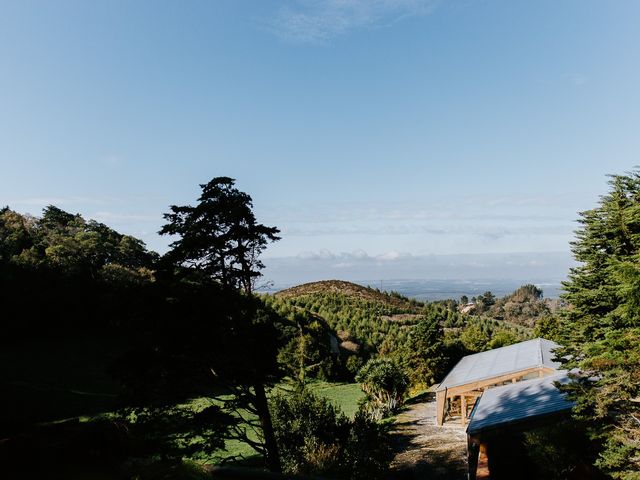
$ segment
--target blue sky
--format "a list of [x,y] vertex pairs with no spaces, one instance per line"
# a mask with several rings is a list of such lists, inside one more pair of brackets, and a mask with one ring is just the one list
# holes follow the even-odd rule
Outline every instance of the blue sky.
[[236,178],[239,187],[253,196],[258,219],[281,228],[283,239],[266,251],[268,273],[277,281],[309,280],[329,275],[348,279],[447,276],[447,265],[466,265],[478,275],[500,276],[504,266],[517,257],[513,275],[558,275],[569,263],[568,248],[578,211],[591,208],[606,190],[606,173],[622,173],[639,163],[640,139],[640,2],[631,1],[425,1],[421,0],[161,1],[23,1],[0,2],[0,204],[37,215],[47,203],[96,219],[144,239],[151,248],[164,252],[168,239],[156,235],[168,205],[194,202],[200,184],[219,174]]

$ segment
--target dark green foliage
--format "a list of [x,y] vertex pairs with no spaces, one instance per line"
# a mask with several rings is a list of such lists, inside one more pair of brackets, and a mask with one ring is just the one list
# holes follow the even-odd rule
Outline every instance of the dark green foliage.
[[54,423],[32,425],[18,434],[3,438],[0,444],[0,462],[3,478],[89,478],[104,475],[104,478],[113,478],[118,473],[114,467],[130,456],[136,455],[138,446],[124,423],[107,419],[97,419],[87,422],[73,419]]
[[562,343],[567,347],[561,351],[566,368],[579,368],[583,373],[575,384],[567,388],[576,402],[575,417],[584,422],[593,439],[602,444],[597,464],[615,478],[628,480],[640,478],[640,309],[640,270],[637,263],[640,258],[640,174],[636,171],[629,174],[611,177],[609,193],[601,198],[599,205],[594,209],[581,213],[580,228],[572,245],[573,254],[580,265],[572,269],[568,280],[564,286],[569,307],[563,315],[559,330]]
[[127,408],[119,413],[120,421],[126,425],[131,436],[137,440],[139,447],[135,453],[137,457],[148,458],[158,457],[164,459],[180,460],[184,457],[192,457],[211,454],[224,447],[224,438],[228,438],[230,426],[236,423],[236,419],[222,411],[219,406],[210,403],[203,405],[175,405],[164,407]]
[[361,384],[361,387],[367,396],[365,406],[367,412],[373,419],[380,419],[396,411],[402,405],[409,386],[409,379],[401,368],[391,360],[385,359],[370,359],[362,368],[356,377],[356,381]]
[[393,452],[390,448],[387,427],[370,419],[362,412],[358,412],[351,423],[347,442],[344,454],[344,464],[348,466],[349,478],[360,480],[384,478],[388,471],[388,467],[393,457]]
[[[278,240],[279,229],[256,223],[251,196],[234,188],[235,181],[227,177],[216,177],[206,184],[201,185],[202,193],[196,206],[171,206],[171,213],[164,215],[168,222],[159,233],[179,236],[163,259],[163,264],[169,266],[177,281],[202,286],[202,290],[196,293],[195,303],[206,307],[201,311],[194,312],[195,328],[189,329],[188,336],[196,345],[183,353],[186,363],[194,364],[194,370],[207,369],[230,389],[233,397],[226,407],[236,410],[245,409],[257,416],[259,424],[251,427],[260,431],[260,439],[254,442],[243,430],[236,430],[237,435],[263,455],[269,469],[276,472],[281,470],[278,450],[273,431],[265,390],[279,372],[277,361],[278,341],[276,324],[280,318],[252,294],[254,282],[259,277],[264,266],[259,257],[267,244]],[[233,305],[230,315],[221,315],[207,303],[208,289],[220,285],[222,312],[228,312],[229,304]],[[213,333],[207,329],[207,322],[215,325]],[[183,305],[179,315],[183,309],[189,309],[189,305]]]
[[326,400],[313,394],[305,389],[296,392],[276,395],[271,400],[271,411],[278,444],[280,449],[284,472],[296,474],[303,473],[319,473],[324,474],[337,472],[339,465],[340,440],[345,438],[348,419]]
[[571,478],[599,479],[604,477],[585,461],[589,456],[589,451],[593,448],[582,426],[573,421],[565,420],[552,425],[538,428],[525,432],[523,436],[523,442],[529,458],[531,459],[536,470],[535,478],[543,478],[547,480],[563,480]]
[[171,206],[171,212],[163,216],[168,223],[161,229],[160,234],[176,235],[180,237],[170,245],[171,249],[165,257],[166,261],[220,282],[224,286],[243,290],[249,294],[253,289],[253,282],[261,275],[260,271],[264,266],[259,258],[268,243],[278,240],[279,229],[258,224],[252,210],[253,204],[250,196],[234,187],[235,180],[227,177],[216,177],[206,184],[201,185],[202,193],[196,206]]
[[489,348],[492,349],[499,348],[513,344],[518,342],[519,340],[512,332],[504,331],[500,331],[493,336],[489,344]]
[[328,478],[347,478],[351,479],[372,478],[380,478],[385,472],[391,458],[391,453],[384,428],[359,414],[351,421],[328,402],[305,389],[301,389],[286,395],[281,394],[273,397],[271,401],[271,408],[276,436],[280,449],[284,471],[293,474],[309,474],[326,476]]
[[464,348],[465,354],[474,353],[515,343],[531,338],[531,329],[507,322],[495,320],[484,316],[466,316],[465,321],[462,328],[452,329],[446,332],[446,342],[450,344],[459,342]]
[[261,298],[268,307],[272,308],[283,318],[279,325],[283,346],[278,354],[278,361],[288,376],[302,384],[309,378],[324,380],[332,380],[344,378],[344,359],[341,359],[336,335],[323,318],[291,305],[286,302],[276,300],[273,296],[266,295]]
[[491,291],[486,291],[485,293],[477,296],[475,300],[477,312],[482,313],[488,311],[490,307],[494,305],[496,301],[495,295]]
[[[409,359],[411,333],[417,324],[425,318],[429,318],[433,325],[438,324],[443,326],[464,325],[463,317],[456,310],[455,303],[440,302],[426,303],[409,300],[396,293],[387,293],[344,282],[330,281],[300,286],[280,293],[274,297],[266,296],[265,301],[290,320],[303,316],[322,319],[331,330],[329,337],[338,342],[338,356],[332,350],[331,363],[332,380],[351,380],[368,359],[380,356],[391,358],[402,364]],[[423,385],[442,372],[426,366],[420,370],[428,376],[421,379],[416,374],[412,380]],[[317,371],[323,375],[330,370],[322,362]],[[414,363],[425,363],[416,354],[412,354]],[[316,337],[315,343],[327,342],[324,338]],[[429,349],[427,339],[421,343],[425,349]],[[416,347],[421,334],[413,337]]]
[[460,340],[467,350],[471,352],[477,352],[486,350],[490,348],[489,344],[491,337],[487,330],[482,328],[480,324],[476,323],[471,325],[464,329],[460,336]]
[[446,373],[445,369],[447,365],[444,342],[444,334],[439,316],[435,314],[431,314],[418,322],[409,332],[408,340],[401,354],[402,362],[412,384],[429,386]]
[[147,250],[141,241],[119,233],[98,222],[86,221],[79,215],[72,215],[50,205],[40,219],[20,215],[6,208],[0,211],[0,297],[5,309],[3,326],[5,339],[21,336],[38,337],[76,335],[79,329],[98,332],[111,327],[114,323],[123,324],[140,315],[144,296],[143,289],[154,280],[152,271],[158,256]]
[[562,343],[561,324],[561,320],[559,316],[555,315],[553,316],[546,316],[539,319],[536,323],[533,332],[533,336],[551,340]]

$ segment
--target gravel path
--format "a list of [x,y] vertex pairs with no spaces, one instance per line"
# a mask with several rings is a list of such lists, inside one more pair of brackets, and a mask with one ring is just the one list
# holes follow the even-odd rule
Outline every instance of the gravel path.
[[439,428],[435,423],[435,394],[430,392],[415,399],[408,404],[403,412],[397,416],[393,431],[394,447],[397,453],[392,463],[389,478],[395,480],[413,479],[438,480],[466,480],[466,435],[464,429],[459,423],[450,422]]

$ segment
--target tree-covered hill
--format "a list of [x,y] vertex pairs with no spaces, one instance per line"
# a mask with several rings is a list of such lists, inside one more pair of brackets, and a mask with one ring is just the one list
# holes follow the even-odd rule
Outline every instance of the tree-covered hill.
[[[450,366],[466,354],[510,344],[530,337],[531,332],[529,328],[506,321],[495,320],[485,315],[465,315],[459,312],[457,302],[453,300],[425,302],[407,298],[395,292],[384,292],[345,281],[327,280],[300,285],[263,297],[266,303],[299,327],[301,336],[289,335],[288,355],[280,358],[289,366],[301,363],[314,367],[309,369],[310,376],[331,380],[352,380],[363,365],[370,359],[387,358],[404,367],[414,386],[427,385],[442,378]],[[306,361],[299,358],[303,335]]]
[[349,297],[367,302],[373,302],[393,308],[405,310],[414,310],[419,308],[422,303],[415,300],[411,300],[394,292],[382,292],[379,290],[346,281],[338,280],[325,280],[298,285],[282,291],[275,294],[276,297],[290,299],[318,295],[323,295],[332,293]]

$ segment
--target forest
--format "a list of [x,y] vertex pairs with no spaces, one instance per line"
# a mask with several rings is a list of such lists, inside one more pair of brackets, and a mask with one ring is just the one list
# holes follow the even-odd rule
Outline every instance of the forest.
[[138,239],[52,205],[35,218],[6,207],[0,210],[0,298],[2,302],[2,395],[0,401],[0,461],[5,471],[19,472],[23,477],[52,474],[59,478],[209,478],[213,467],[251,468],[292,475],[308,474],[334,478],[387,478],[393,451],[389,430],[404,403],[435,385],[462,356],[540,336],[564,345],[558,358],[576,379],[564,389],[575,404],[571,420],[584,437],[578,459],[566,454],[563,439],[545,445],[548,451],[536,454],[563,458],[562,467],[547,478],[575,478],[576,465],[589,464],[607,478],[640,479],[640,171],[610,177],[609,190],[592,209],[579,214],[579,228],[570,248],[579,264],[569,272],[561,300],[549,300],[536,285],[525,285],[506,297],[496,298],[490,291],[476,297],[425,302],[336,279],[305,284],[270,295],[255,290],[264,267],[260,254],[280,237],[278,227],[262,225],[254,215],[252,197],[236,188],[233,178],[217,177],[203,185],[195,205],[170,206],[160,233],[173,239],[164,256],[151,251]]

